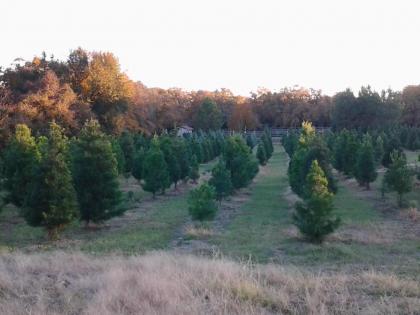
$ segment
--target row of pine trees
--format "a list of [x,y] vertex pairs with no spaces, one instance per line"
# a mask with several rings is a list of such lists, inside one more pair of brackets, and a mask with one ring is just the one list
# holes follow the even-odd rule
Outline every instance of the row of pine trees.
[[23,124],[17,126],[14,134],[4,151],[2,157],[3,186],[7,193],[4,201],[16,205],[29,225],[44,227],[51,238],[55,238],[62,229],[74,220],[79,219],[87,224],[100,223],[124,212],[118,177],[123,174],[127,178],[132,175],[140,182],[144,190],[151,192],[154,197],[157,192],[163,193],[172,185],[176,186],[178,182],[190,179],[196,181],[199,177],[199,163],[205,163],[220,155],[225,145],[224,135],[216,132],[208,133],[197,133],[191,136],[183,138],[167,134],[150,138],[135,134],[124,133],[117,139],[103,133],[97,120],[88,120],[78,136],[70,139],[66,137],[64,129],[52,121],[45,135],[35,137],[27,126]]
[[164,134],[152,137],[124,132],[117,138],[105,134],[96,120],[88,120],[78,136],[70,139],[65,134],[65,130],[53,121],[43,136],[34,136],[29,127],[23,124],[17,125],[15,133],[2,154],[2,168],[4,187],[7,193],[4,201],[16,205],[29,225],[44,227],[51,238],[56,238],[61,230],[73,221],[78,219],[87,223],[100,223],[124,213],[125,208],[121,203],[124,198],[119,187],[119,175],[128,178],[132,176],[138,180],[144,190],[152,193],[154,197],[172,186],[176,189],[179,182],[191,180],[196,184],[199,177],[199,164],[208,162],[220,156],[208,183],[204,183],[190,193],[190,211],[193,218],[202,220],[212,217],[217,209],[216,201],[220,202],[236,190],[248,185],[258,172],[258,163],[253,151],[258,142],[257,156],[264,150],[264,165],[274,151],[270,133],[265,131],[259,140],[253,134],[248,136],[236,135],[225,137],[222,132],[197,132],[180,138],[173,134]]
[[403,148],[417,148],[415,139],[418,132],[417,128],[397,127],[386,130],[372,130],[368,132],[342,130],[321,135],[315,133],[315,130],[310,122],[303,122],[301,133],[291,133],[283,138],[283,145],[290,158],[288,172],[291,189],[304,200],[296,204],[296,211],[293,218],[296,226],[311,241],[320,242],[340,225],[340,220],[334,213],[332,198],[337,189],[331,166],[348,177],[354,177],[360,185],[370,189],[370,183],[374,182],[378,176],[377,169],[382,166],[386,168],[381,188],[383,194],[388,191],[393,191],[397,193],[399,206],[403,206],[403,195],[412,190],[413,180],[416,170],[408,166]]
[[[248,134],[245,138],[240,135],[232,136],[227,138],[224,149],[217,163],[212,170],[210,180],[191,191],[189,198],[189,211],[193,219],[202,221],[213,219],[217,212],[218,208],[217,201],[221,204],[221,201],[229,196],[236,190],[248,186],[257,174],[259,169],[257,160],[253,153],[253,150],[258,142],[258,146],[256,155],[261,165],[265,165],[268,160],[273,154],[273,145],[271,135],[268,130],[265,130],[258,141],[255,134]],[[264,150],[264,155],[263,164],[261,161],[261,150]]]

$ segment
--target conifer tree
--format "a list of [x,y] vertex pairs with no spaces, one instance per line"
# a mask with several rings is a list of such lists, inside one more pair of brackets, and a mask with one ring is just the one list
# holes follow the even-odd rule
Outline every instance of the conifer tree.
[[406,158],[404,154],[396,150],[390,154],[391,163],[384,177],[385,184],[391,191],[395,191],[398,196],[398,204],[401,208],[403,204],[403,195],[411,191],[412,187],[412,174],[409,168],[408,169]]
[[137,179],[139,182],[142,178],[143,179],[144,172],[144,168],[145,152],[143,148],[142,147],[138,149],[134,156],[133,164],[132,169],[132,173],[133,177]]
[[217,211],[217,205],[215,202],[216,193],[214,188],[208,184],[204,183],[197,188],[191,191],[188,200],[188,209],[190,214],[194,220],[201,220],[199,221],[209,220],[213,219]]
[[117,207],[121,200],[121,193],[119,189],[117,163],[117,161],[113,152],[111,143],[108,138],[100,129],[99,123],[95,120],[89,120],[84,125],[79,136],[74,145],[72,160],[73,162],[73,174],[74,184],[76,189],[80,211],[80,219],[86,222],[87,226],[90,222],[99,223],[123,213],[124,209]]
[[381,161],[383,157],[384,153],[384,142],[381,136],[378,136],[376,139],[375,143],[374,152],[375,160],[377,163]]
[[260,165],[265,165],[267,161],[267,156],[265,147],[263,143],[261,141],[258,145],[257,150],[257,158],[259,162]]
[[214,187],[216,194],[216,199],[221,202],[222,199],[232,194],[233,188],[229,171],[226,167],[225,163],[221,158],[212,171],[212,176],[210,180],[209,179],[209,184]]
[[35,138],[31,135],[31,131],[25,124],[18,124],[16,127],[15,133],[5,150],[3,164],[4,162],[4,175],[5,179],[4,186],[8,193],[5,199],[6,202],[11,202],[19,207],[23,205],[25,197],[30,193],[30,186],[33,180],[33,171],[40,161],[40,153]]
[[188,176],[195,184],[200,176],[199,171],[199,166],[196,155],[194,155],[196,154],[192,155],[191,160],[189,172],[189,176]]
[[159,146],[163,154],[164,154],[164,158],[166,163],[169,176],[170,183],[173,183],[176,189],[178,181],[181,179],[181,169],[177,153],[175,150],[174,141],[173,139],[167,136],[164,136],[159,139]]
[[130,174],[132,169],[133,165],[135,150],[134,142],[133,137],[128,131],[124,131],[121,135],[119,139],[119,143],[122,151],[124,155],[124,173],[123,173],[125,177],[129,177]]
[[226,166],[229,170],[231,174],[231,178],[234,189],[238,189],[247,186],[252,179],[254,178],[258,171],[258,163],[253,156],[249,148],[241,137],[237,136],[232,136],[227,139],[225,148],[224,153],[224,159],[226,163]]
[[77,214],[77,200],[76,193],[74,188],[70,169],[67,163],[68,159],[68,139],[64,136],[62,128],[55,123],[51,123],[47,143],[41,159],[40,165],[35,169],[34,178],[30,194],[27,196],[23,212],[23,216],[30,226],[43,226],[47,231],[50,238],[56,238],[60,230],[76,218]]
[[396,135],[390,135],[390,137],[391,137],[389,141],[388,140],[384,149],[384,152],[382,160],[382,165],[386,167],[390,167],[389,166],[392,162],[392,160],[391,155],[392,155],[394,151],[398,151],[401,155],[403,151],[402,152],[401,143],[399,139]]
[[157,192],[160,191],[164,192],[164,190],[170,186],[170,180],[167,165],[165,160],[164,155],[159,146],[159,142],[156,136],[153,140],[150,148],[147,152],[145,156],[144,165],[144,182],[143,189],[152,193],[154,199]]
[[311,163],[311,167],[306,179],[304,199],[304,202],[298,202],[295,207],[296,211],[293,216],[293,221],[301,233],[311,241],[318,243],[322,242],[324,240],[325,236],[333,232],[340,225],[340,219],[333,214],[334,209],[332,199],[333,195],[328,189],[328,181],[322,169],[316,160]]
[[122,149],[119,141],[115,139],[113,139],[111,140],[112,148],[113,152],[117,161],[117,164],[118,174],[121,175],[125,174],[126,170],[125,161],[125,157],[124,153]]
[[302,130],[296,149],[295,149],[289,164],[288,172],[290,185],[293,191],[300,196],[304,195],[304,190],[307,174],[308,174],[313,160],[317,160],[324,173],[327,178],[329,189],[334,193],[337,189],[333,176],[329,160],[330,152],[323,139],[315,134],[315,130],[309,122],[304,122],[302,125]]
[[374,181],[377,177],[377,175],[374,158],[373,150],[371,142],[370,137],[365,137],[365,138],[359,150],[356,162],[355,172],[355,176],[359,184],[366,186],[367,189],[370,189],[370,183]]

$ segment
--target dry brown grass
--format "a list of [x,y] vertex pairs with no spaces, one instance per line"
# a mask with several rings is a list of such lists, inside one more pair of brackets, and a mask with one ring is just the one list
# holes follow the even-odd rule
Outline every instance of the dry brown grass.
[[214,235],[215,234],[211,227],[205,225],[199,224],[188,224],[185,228],[185,229],[184,233],[186,237],[196,239],[206,239]]
[[29,255],[17,253],[0,255],[0,313],[5,315],[34,314],[166,314],[323,314],[420,314],[420,286],[418,282],[400,278],[392,274],[382,274],[373,271],[355,275],[341,274],[313,274],[275,265],[253,265],[249,263],[239,263],[218,258],[210,259],[158,252],[132,257],[111,256],[94,258],[80,253],[53,252],[47,254]]
[[403,218],[406,218],[411,221],[415,223],[416,223],[420,222],[420,211],[415,207],[411,207],[407,209],[403,209],[400,213]]

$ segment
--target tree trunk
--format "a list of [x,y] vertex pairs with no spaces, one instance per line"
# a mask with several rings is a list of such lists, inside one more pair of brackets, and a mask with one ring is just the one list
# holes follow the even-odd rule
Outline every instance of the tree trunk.
[[47,231],[48,238],[50,241],[54,241],[58,239],[58,227],[53,227],[55,228],[49,228]]
[[403,202],[403,194],[398,194],[398,204],[401,209]]

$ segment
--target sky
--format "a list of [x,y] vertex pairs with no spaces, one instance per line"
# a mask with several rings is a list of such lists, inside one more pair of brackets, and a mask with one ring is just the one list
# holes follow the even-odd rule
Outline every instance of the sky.
[[348,88],[357,92],[361,86],[370,84],[376,90],[391,88],[398,90],[409,84],[420,84],[420,0],[258,0],[253,1],[243,0],[74,0],[70,1],[54,0],[0,0],[0,66],[7,67],[17,57],[29,60],[43,51],[65,61],[71,49],[81,47],[90,51],[109,51],[117,56],[123,69],[133,80],[142,82],[149,87],[178,87],[188,90],[229,88],[236,94],[247,95],[261,87],[274,90],[295,85],[318,89],[329,95]]

